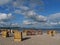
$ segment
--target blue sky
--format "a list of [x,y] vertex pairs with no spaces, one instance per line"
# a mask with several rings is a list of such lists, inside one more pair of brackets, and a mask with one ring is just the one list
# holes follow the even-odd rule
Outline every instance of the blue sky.
[[0,26],[13,26],[26,27],[33,28],[31,27],[38,28],[59,28],[60,26],[60,0],[0,0]]

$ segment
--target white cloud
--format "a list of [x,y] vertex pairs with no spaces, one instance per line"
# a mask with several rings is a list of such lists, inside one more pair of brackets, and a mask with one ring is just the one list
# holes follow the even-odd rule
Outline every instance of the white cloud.
[[28,10],[30,9],[26,6],[21,6],[19,7],[23,10]]
[[33,21],[28,20],[24,20],[23,23],[25,25],[33,25],[38,23]]
[[6,27],[10,24],[9,23],[4,21],[0,21],[0,27]]
[[56,14],[52,14],[47,17],[47,23],[50,23],[48,24],[52,26],[55,25],[59,25],[60,23],[60,13],[54,13]]
[[14,18],[13,17],[11,13],[8,14],[4,13],[0,13],[0,26],[2,27],[6,26],[4,27],[9,26],[9,23],[10,19]]
[[[26,17],[27,17],[27,20],[28,20],[31,19],[34,21],[28,21],[24,20],[26,21],[23,21],[23,23],[28,25],[31,24],[35,26],[35,24],[42,26],[50,26],[60,24],[60,13],[52,14],[51,15],[47,17],[42,15],[37,14],[34,10],[34,7],[37,7],[35,6],[39,4],[39,5],[41,4],[37,2],[41,2],[37,0],[31,0],[30,4],[29,5],[30,7],[25,6],[24,3],[27,1],[21,0],[17,0],[10,3],[14,4],[13,5],[13,9],[14,7],[15,10],[15,13],[22,14]],[[0,22],[3,23],[5,22],[4,21],[11,19],[12,14],[10,14],[0,13]],[[0,5],[6,4],[10,2],[12,0],[0,0]],[[16,25],[18,24],[13,24],[13,26]],[[39,22],[45,22],[43,23],[39,24],[41,23]],[[18,8],[20,9],[16,9],[15,9],[16,8]],[[1,22],[2,20],[3,22]],[[31,4],[32,4],[32,5],[31,6]],[[32,10],[31,11],[31,9],[32,9]]]
[[6,4],[7,3],[13,0],[0,0],[0,5]]
[[0,21],[11,19],[12,15],[11,13],[9,14],[4,13],[0,13]]
[[25,6],[19,6],[19,9],[16,9],[14,12],[14,13],[26,15],[26,11],[27,13],[29,9],[29,7]]
[[43,22],[47,20],[47,17],[41,15],[37,15],[39,16],[36,16],[36,20],[41,21]]
[[[39,2],[41,4],[42,1],[38,0],[39,1],[34,0],[27,1],[30,2],[29,6],[24,5],[24,2],[25,4],[27,0],[17,0],[13,2],[13,6],[16,8],[20,8],[14,11],[16,12],[13,13],[22,14],[27,18],[30,19],[41,22],[45,22],[46,21],[46,17],[41,15],[39,15],[31,8],[34,7],[35,7],[38,3]],[[30,8],[30,4],[32,4],[31,7]],[[35,6],[32,6],[34,4]],[[33,3],[32,3],[32,2],[33,2]]]
[[27,11],[19,10],[15,10],[15,13],[22,14],[28,19],[31,19],[35,21],[42,22],[43,22],[47,21],[47,17],[40,15],[38,15],[35,11],[27,9],[29,10]]
[[[27,17],[27,20],[23,21],[23,25],[29,25],[27,26],[32,25],[33,25],[33,27],[52,27],[56,25],[60,24],[60,13],[52,14],[47,17],[42,15],[37,14],[34,10],[30,10],[30,8],[25,6],[21,6],[20,8],[20,6],[18,7],[22,10],[16,10],[17,13],[22,14],[26,17]],[[28,20],[30,19],[35,20],[33,22]],[[41,21],[45,23],[40,23]],[[15,3],[15,5],[16,5],[16,4]],[[37,24],[37,25],[36,26],[36,24]],[[40,25],[41,26],[39,26],[39,25]]]
[[39,15],[35,12],[34,11],[30,11],[28,12],[27,13],[27,17],[39,22],[43,22],[46,21],[46,17],[41,15]]
[[59,23],[55,22],[50,22],[51,25],[57,25]]
[[22,10],[15,10],[15,12],[13,13],[22,14],[21,11]]
[[28,16],[33,16],[37,14],[33,11],[33,10],[29,10],[27,13]]
[[23,21],[23,24],[27,24],[25,25],[30,24],[32,23],[28,21]]
[[[31,19],[35,21],[26,21],[25,19],[24,24],[29,24],[27,25],[31,24],[34,25],[40,23],[41,20],[43,22],[46,21],[46,17],[41,15],[38,15],[34,10],[33,12],[33,8],[37,6],[37,5],[41,5],[39,4],[40,2],[40,0],[39,1],[33,0],[31,0],[30,4],[29,5],[30,7],[25,6],[24,3],[28,0],[24,1],[26,0],[18,0],[11,2],[13,5],[14,10],[16,8],[20,8],[17,10],[15,10],[15,13],[23,14],[26,18],[27,16],[27,19]],[[0,21],[4,21],[3,22],[7,20],[11,19],[12,14],[11,16],[11,14],[0,13]],[[6,4],[10,2],[12,0],[0,0],[0,5]],[[12,24],[12,26],[17,26],[19,24]],[[31,4],[32,4],[32,5],[31,6]],[[19,9],[20,9],[20,10],[19,11]],[[31,9],[32,9],[32,10],[31,11]]]
[[[48,27],[53,28],[59,26],[60,22],[60,13],[53,14],[48,17],[47,17],[40,15],[33,15],[33,13],[31,13],[26,17],[34,19],[36,21],[32,21],[28,20],[28,19],[24,21],[24,24],[29,25],[27,26],[31,25],[31,27],[35,27],[40,28],[38,27],[43,28],[47,28],[45,27],[50,28]],[[39,21],[45,21],[47,22],[37,22]],[[30,14],[31,14],[31,15],[30,16]],[[46,21],[46,20],[47,20],[48,21]],[[57,21],[54,21],[55,20]]]
[[57,14],[51,14],[48,18],[49,21],[58,22],[60,22],[60,13],[55,13]]
[[11,26],[14,27],[18,27],[21,26],[17,23],[12,23]]
[[[17,0],[13,1],[13,6],[17,7],[21,7],[20,6],[25,4],[26,2],[29,6],[31,8],[33,8],[37,6],[38,4],[41,8],[41,5],[43,5],[43,1],[41,0]],[[28,4],[28,3],[29,3],[30,4]]]
[[57,23],[60,24],[60,22]]

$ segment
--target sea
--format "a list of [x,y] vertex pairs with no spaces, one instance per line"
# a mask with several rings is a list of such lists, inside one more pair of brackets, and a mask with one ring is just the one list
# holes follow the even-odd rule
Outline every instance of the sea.
[[43,32],[47,32],[49,30],[53,30],[57,32],[58,33],[60,33],[60,29],[59,28],[49,29],[31,29],[25,28],[27,29],[21,28],[23,29],[19,29],[19,31],[28,30],[37,30],[35,31],[42,30]]
[[37,30],[35,31],[42,30],[43,32],[47,32],[49,30],[54,30],[58,33],[60,33],[60,28],[38,28],[40,29],[36,28],[27,28],[15,27],[0,27],[0,29],[9,29],[22,31],[25,30]]

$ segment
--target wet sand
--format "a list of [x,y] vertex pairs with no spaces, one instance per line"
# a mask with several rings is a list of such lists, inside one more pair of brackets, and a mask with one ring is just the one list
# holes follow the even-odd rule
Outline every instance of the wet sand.
[[52,37],[46,34],[46,33],[42,35],[40,35],[28,36],[23,36],[23,41],[19,42],[15,42],[13,37],[2,38],[0,35],[0,45],[60,45],[60,33],[59,33]]

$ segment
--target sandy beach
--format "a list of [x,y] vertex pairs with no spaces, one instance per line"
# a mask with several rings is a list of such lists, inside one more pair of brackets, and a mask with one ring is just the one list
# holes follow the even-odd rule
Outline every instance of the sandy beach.
[[52,37],[48,35],[45,33],[43,35],[39,35],[29,36],[23,36],[23,41],[19,42],[15,42],[13,37],[2,38],[0,35],[0,45],[60,45],[60,33],[59,33]]

